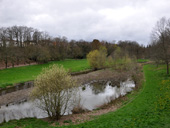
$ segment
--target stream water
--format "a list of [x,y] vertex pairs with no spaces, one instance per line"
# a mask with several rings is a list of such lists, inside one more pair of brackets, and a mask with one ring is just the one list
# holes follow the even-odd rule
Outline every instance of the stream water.
[[[127,93],[132,91],[135,86],[134,82],[130,80],[128,80],[124,82],[120,82],[120,85],[116,86],[117,85],[112,85],[112,83],[108,81],[109,82],[94,82],[83,85],[78,88],[79,90],[79,95],[77,95],[77,98],[80,98],[80,104],[84,109],[91,110],[95,109],[101,106],[101,105],[109,103],[110,101],[115,99],[119,97],[120,96],[126,95]],[[25,102],[18,104],[6,106],[1,106],[0,111],[0,123],[11,120],[16,119],[27,118],[29,117],[44,118],[49,116],[42,110],[37,107],[36,107],[34,103],[30,101],[26,101],[28,102]],[[65,114],[71,113],[71,109],[70,112],[69,112]]]

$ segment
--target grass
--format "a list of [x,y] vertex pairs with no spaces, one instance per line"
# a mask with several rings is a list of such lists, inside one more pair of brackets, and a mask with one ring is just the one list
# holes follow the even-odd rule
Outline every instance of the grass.
[[1,70],[0,71],[0,88],[4,88],[9,85],[13,85],[15,83],[26,82],[24,81],[34,80],[38,74],[42,71],[42,68],[47,67],[52,64],[59,64],[64,66],[64,68],[68,69],[72,72],[76,72],[88,69],[90,68],[86,59],[81,59],[83,60],[71,60],[55,61],[47,63],[48,64],[33,65],[21,67],[12,68]]
[[[61,126],[64,128],[68,127],[73,128],[127,128],[169,128],[170,126],[170,116],[169,118],[170,112],[170,81],[169,76],[165,75],[166,74],[166,70],[165,66],[160,67],[162,68],[157,68],[153,65],[145,65],[143,69],[144,69],[145,78],[146,80],[144,83],[143,87],[138,94],[139,95],[135,95],[134,99],[130,102],[126,102],[126,104],[115,112],[110,112],[110,113],[99,116],[97,119],[77,125]],[[4,128],[22,127],[25,128],[34,128],[39,127],[44,128],[48,127],[51,128],[52,126],[51,124],[43,121],[39,119],[23,119],[19,121],[11,121],[7,123],[2,124],[1,127]]]
[[147,59],[138,59],[137,62],[140,63],[144,63],[150,61]]

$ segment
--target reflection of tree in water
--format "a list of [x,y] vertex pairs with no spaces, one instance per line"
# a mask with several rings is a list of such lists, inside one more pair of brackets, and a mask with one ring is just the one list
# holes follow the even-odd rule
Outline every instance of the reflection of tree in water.
[[110,80],[108,83],[109,86],[113,87],[118,86],[116,87],[120,87],[120,82],[121,81],[117,80],[112,81],[114,80]]
[[[120,87],[120,83],[116,81],[96,81],[98,82],[93,82],[88,85],[89,86],[94,94],[96,95],[100,93],[103,93],[104,92],[107,85],[112,86],[110,87],[115,87],[116,86]],[[83,85],[81,89],[83,90],[81,91],[85,91],[87,86],[87,85]]]
[[91,84],[91,86],[93,93],[97,95],[98,94],[104,92],[104,91],[106,87],[106,82],[102,81],[104,82],[95,82]]
[[84,84],[82,87],[82,91],[86,90],[86,86]]

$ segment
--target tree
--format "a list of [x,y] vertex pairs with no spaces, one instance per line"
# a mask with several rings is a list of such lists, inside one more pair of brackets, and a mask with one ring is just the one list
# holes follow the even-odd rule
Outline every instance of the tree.
[[138,44],[138,42],[134,41],[130,41],[126,40],[124,41],[120,41],[118,42],[118,46],[131,57],[134,57],[134,55],[137,59],[145,57],[144,56],[144,46]]
[[35,86],[32,92],[31,91],[31,96],[33,100],[37,100],[40,102],[36,102],[38,106],[39,107],[45,111],[47,112],[49,117],[55,119],[59,120],[61,116],[65,114],[66,110],[68,110],[71,105],[72,105],[72,101],[75,95],[77,85],[75,80],[73,80],[66,70],[62,66],[54,65],[53,65],[48,68],[44,68],[41,74],[36,78],[35,83],[34,81]]
[[99,50],[99,49],[101,45],[100,41],[98,39],[94,39],[91,44],[92,50]]
[[8,50],[8,46],[7,48],[8,44],[8,41],[7,43],[8,39],[8,35],[7,30],[6,28],[0,28],[0,42],[2,42],[1,58],[2,62],[4,62],[5,64],[5,68],[9,67],[8,66],[9,55]]
[[55,42],[53,45],[49,46],[49,50],[51,58],[51,60],[60,60],[60,55],[59,50],[56,45]]
[[91,50],[91,45],[90,47],[91,44],[90,43],[83,40],[79,40],[81,41],[78,41],[78,45],[81,49],[82,50],[82,54],[83,58],[86,58],[86,56]]
[[63,38],[55,38],[56,48],[59,53],[59,59],[63,60],[64,59],[67,57],[67,53],[68,47],[67,48],[68,42],[66,37],[61,37]]
[[170,19],[168,19],[168,20],[164,17],[160,19],[157,23],[155,27],[152,32],[152,42],[153,50],[152,48],[153,54],[152,58],[158,58],[155,60],[160,60],[165,62],[167,67],[167,74],[169,74],[169,69],[170,53]]
[[100,46],[99,51],[99,57],[100,55],[99,62],[100,66],[102,69],[105,65],[107,56],[107,51],[106,47],[102,46]]
[[70,58],[79,59],[83,58],[83,52],[81,48],[78,44],[78,43],[75,42],[77,41],[71,40],[69,44],[68,56],[69,54]]
[[99,50],[94,50],[88,53],[90,54],[87,55],[87,59],[91,67],[93,67],[95,70],[100,68],[104,68],[106,62],[107,52],[106,48],[103,46],[101,46]]
[[37,62],[40,63],[47,63],[50,59],[50,53],[48,49],[48,48],[40,46],[36,47],[38,48],[37,51]]
[[114,68],[115,69],[124,70],[128,70],[132,69],[135,65],[135,61],[136,61],[133,57],[133,59],[129,57],[129,56],[126,51],[123,51],[122,48],[121,48],[117,46],[116,45],[115,50],[112,54],[112,55],[108,57],[108,60],[109,66]]
[[8,48],[9,60],[11,63],[13,68],[15,64],[15,63],[17,59],[16,60],[17,53],[16,48],[13,46],[9,46]]

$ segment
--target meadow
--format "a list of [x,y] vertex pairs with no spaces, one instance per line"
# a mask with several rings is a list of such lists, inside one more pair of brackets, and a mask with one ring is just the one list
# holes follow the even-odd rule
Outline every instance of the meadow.
[[83,60],[70,60],[54,61],[44,64],[34,65],[19,67],[12,68],[0,70],[0,88],[5,88],[7,86],[12,85],[16,83],[19,83],[28,81],[33,80],[39,75],[43,68],[50,66],[48,65],[57,64],[62,65],[71,72],[77,72],[85,70],[90,68],[90,67],[86,59],[81,59]]
[[[96,117],[94,120],[83,123],[78,125],[73,125],[70,122],[70,126],[62,126],[62,128],[67,128],[65,127],[74,128],[128,128],[169,128],[170,126],[170,117],[169,119],[170,111],[170,80],[168,75],[166,75],[166,69],[165,65],[164,65],[157,67],[154,65],[149,64],[151,65],[144,65],[143,70],[145,78],[145,80],[141,89],[132,93],[128,95],[129,99],[125,102],[124,102],[122,107],[116,111],[114,112],[110,112],[106,114]],[[32,119],[23,119],[18,121],[16,120],[1,124],[0,127],[5,128],[12,128],[16,127],[29,128],[45,128],[49,127],[50,128],[57,127],[57,124],[56,126],[52,126],[53,122],[46,122],[40,119],[30,118]]]
[[137,62],[140,63],[144,63],[150,61],[147,59],[137,59]]

